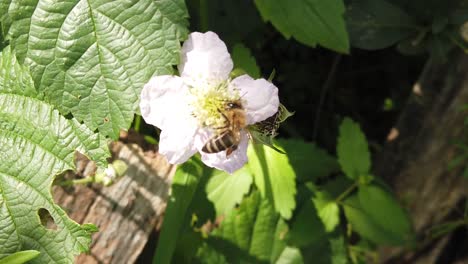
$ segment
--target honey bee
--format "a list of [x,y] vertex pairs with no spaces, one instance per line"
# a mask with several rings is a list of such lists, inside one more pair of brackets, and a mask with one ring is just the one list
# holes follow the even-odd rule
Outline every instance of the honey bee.
[[228,157],[231,153],[237,149],[239,144],[241,140],[241,133],[242,129],[246,128],[246,115],[240,100],[235,100],[237,101],[228,102],[224,105],[224,109],[219,111],[222,116],[225,120],[225,124],[223,127],[215,128],[217,130],[215,135],[209,139],[202,149],[203,152],[210,153],[217,153],[226,150],[226,157]]

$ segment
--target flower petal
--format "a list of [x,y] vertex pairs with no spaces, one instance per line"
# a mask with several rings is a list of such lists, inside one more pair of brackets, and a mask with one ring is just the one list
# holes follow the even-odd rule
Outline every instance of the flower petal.
[[184,121],[189,116],[191,116],[191,109],[189,108],[188,97],[188,87],[184,85],[183,79],[177,76],[164,75],[153,77],[144,87],[141,94],[140,105],[141,114],[146,123],[154,125],[163,130],[169,127],[173,127],[172,123],[177,122],[179,123]]
[[171,164],[178,164],[182,163],[186,161],[198,151],[194,144],[194,140],[198,129],[196,125],[190,126],[181,122],[180,126],[173,126],[169,128],[162,130],[160,135],[159,150],[158,150],[160,154],[164,155]]
[[238,89],[241,97],[244,103],[243,107],[246,111],[247,121],[248,124],[253,124],[262,121],[275,114],[278,110],[279,105],[278,88],[270,82],[264,79],[259,79],[255,80],[251,77],[247,75],[243,75],[236,78],[230,83],[231,89]]
[[248,161],[247,154],[248,141],[249,139],[246,132],[242,131],[241,134],[241,141],[236,150],[231,153],[227,158],[226,155],[226,151],[221,151],[223,152],[209,154],[202,151],[200,151],[202,160],[207,166],[216,168],[217,169],[223,170],[231,174],[237,170],[243,167]]
[[182,49],[180,63],[178,68],[182,78],[190,80],[188,82],[197,82],[197,80],[201,80],[218,83],[228,79],[229,75],[233,68],[233,63],[226,46],[222,40],[213,32],[199,33],[201,32],[194,32],[189,35],[188,40],[184,42]]

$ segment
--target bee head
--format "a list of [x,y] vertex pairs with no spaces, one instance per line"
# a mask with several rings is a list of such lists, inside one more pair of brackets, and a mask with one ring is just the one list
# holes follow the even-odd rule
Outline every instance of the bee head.
[[226,111],[227,110],[236,109],[242,109],[242,105],[241,105],[240,101],[237,101],[233,102],[227,102],[225,106]]

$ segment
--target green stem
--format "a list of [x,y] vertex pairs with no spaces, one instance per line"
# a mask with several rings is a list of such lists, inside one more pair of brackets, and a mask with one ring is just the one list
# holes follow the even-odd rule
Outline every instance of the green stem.
[[200,0],[199,9],[199,19],[200,23],[199,27],[201,32],[205,32],[208,31],[209,24],[208,7],[208,0]]
[[135,118],[134,129],[136,132],[140,132],[141,124],[142,117],[139,115],[135,115]]
[[345,198],[358,186],[358,182],[355,182],[350,186],[342,193],[335,199],[336,204],[337,203],[339,203]]
[[86,178],[71,180],[69,180],[61,182],[57,185],[61,186],[71,186],[79,184],[84,184],[93,183],[94,181],[94,177],[84,177]]

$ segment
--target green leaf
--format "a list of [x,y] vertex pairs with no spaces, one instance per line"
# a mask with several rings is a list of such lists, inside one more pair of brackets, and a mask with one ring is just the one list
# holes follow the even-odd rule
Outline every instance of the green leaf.
[[[296,175],[287,155],[279,153],[271,148],[262,145],[252,144],[248,150],[249,163],[248,164],[253,175],[255,184],[264,198],[266,197],[273,204],[276,211],[280,213],[282,217],[288,219],[292,216],[292,211],[295,207],[295,201],[294,197],[296,193],[296,188],[295,181]],[[278,145],[276,146],[281,150],[284,150]]]
[[315,205],[318,211],[318,214],[324,225],[327,232],[332,232],[336,227],[339,223],[339,208],[336,202],[324,200],[322,199],[313,199]]
[[329,0],[325,1],[305,0],[255,0],[255,4],[259,10],[264,21],[269,21],[288,39],[292,37],[304,44],[314,47],[318,44],[335,51],[347,53],[349,50],[348,36],[346,30],[343,15],[345,8],[342,0]]
[[330,155],[324,150],[312,143],[310,143],[297,139],[289,139],[287,140],[281,139],[276,140],[280,146],[281,145],[287,154],[289,161],[293,168],[297,176],[298,181],[313,181],[330,175],[331,173],[339,171],[339,167],[338,163],[334,157]]
[[338,141],[337,148],[338,161],[344,173],[351,179],[356,180],[360,177],[368,174],[370,169],[371,164],[367,141],[358,124],[346,117],[341,124]]
[[[51,194],[51,186],[55,175],[67,170],[75,169],[74,160],[75,150],[79,151],[96,161],[100,166],[104,166],[109,155],[106,141],[75,120],[68,120],[50,105],[40,100],[41,96],[34,89],[32,80],[26,67],[20,66],[11,52],[9,46],[2,51],[0,58],[0,215],[0,258],[20,250],[35,249],[42,253],[30,263],[72,262],[75,255],[89,250],[92,230],[86,225],[81,226],[70,219],[66,214],[54,201]],[[50,230],[42,225],[38,215],[39,210],[48,212],[57,226],[57,230]]]
[[400,241],[397,237],[392,234],[387,232],[384,228],[379,225],[363,210],[362,206],[359,201],[357,195],[354,195],[345,200],[344,209],[345,215],[353,231],[357,232],[361,237],[368,239],[373,242],[378,244],[389,245],[399,245]]
[[417,33],[421,29],[412,18],[397,6],[390,3],[384,0],[351,0],[347,7],[346,16],[347,26],[352,46],[368,50],[380,49],[391,46],[399,41]]
[[261,76],[260,70],[255,59],[252,55],[250,50],[244,45],[241,43],[239,43],[234,45],[231,56],[233,61],[236,68],[239,68],[252,77],[256,79],[260,78]]
[[171,263],[189,263],[193,259],[200,247],[205,246],[202,244],[203,240],[202,236],[205,234],[196,231],[187,229],[183,230],[179,237],[172,239],[177,239],[177,245],[173,255],[172,256]]
[[237,43],[256,37],[260,31],[264,30],[266,27],[254,5],[253,1],[225,1],[207,0],[206,2],[192,1],[186,1],[190,14],[192,17],[192,23],[198,22],[197,27],[198,30],[210,30],[217,33],[221,37],[225,43]]
[[[198,250],[196,258],[197,259],[199,263],[210,264],[229,264],[231,263],[227,261],[225,256],[220,252],[213,248],[213,245],[215,248],[217,244],[219,247],[222,243],[222,249],[219,250],[231,250],[235,251],[237,249],[231,249],[233,246],[227,243],[223,240],[218,241],[214,239],[208,238],[208,243],[204,243]],[[188,264],[191,261],[187,261]]]
[[40,252],[35,250],[26,250],[24,251],[20,251],[12,254],[4,258],[0,259],[0,264],[22,264],[35,258],[40,255]]
[[114,1],[98,0],[88,1],[28,0],[26,1],[11,1],[8,6],[7,18],[11,23],[8,33],[8,39],[17,52],[19,60],[30,68],[34,82],[39,91],[44,92],[48,100],[60,109],[62,114],[70,113],[93,130],[98,128],[100,132],[115,139],[118,137],[120,129],[128,129],[138,108],[140,91],[151,76],[172,73],[172,65],[178,63],[180,41],[187,36],[187,12],[183,0],[168,0]]
[[[291,251],[291,249],[287,249],[283,240],[284,235],[287,231],[287,225],[278,215],[268,200],[262,199],[258,192],[254,192],[253,194],[243,200],[238,209],[231,212],[221,223],[220,228],[215,230],[206,242],[206,246],[200,249],[197,257],[205,263],[216,263],[223,256],[225,263],[273,263],[284,254],[291,254],[285,251]],[[217,257],[209,261],[200,257],[208,255],[208,251],[210,256],[217,255]]]
[[[187,225],[184,232],[190,228],[203,228],[203,226],[207,221],[214,220],[216,216],[216,211],[213,203],[208,199],[206,190],[209,179],[212,174],[218,170],[204,166],[203,167],[203,174],[199,177],[197,187],[191,201],[190,205],[186,211],[186,216],[185,223],[190,224],[190,226]],[[197,159],[200,163],[200,161],[197,155]]]
[[344,203],[344,212],[353,230],[360,234],[361,236],[370,240],[377,244],[390,245],[404,245],[412,242],[414,238],[410,223],[408,217],[403,210],[387,192],[377,186],[371,185],[361,187],[357,195],[350,196]]
[[306,183],[305,187],[312,192],[311,198],[316,209],[318,215],[325,227],[325,230],[330,233],[337,227],[340,221],[340,210],[337,203],[336,199],[349,188],[348,180],[344,177],[340,177],[328,182],[326,184],[319,187],[311,182]]
[[325,199],[332,200],[341,200],[346,197],[340,197],[351,188],[356,183],[346,177],[334,177],[329,179],[323,184],[318,187],[310,182],[306,182],[306,187],[313,192],[315,196],[324,196]]
[[159,238],[155,256],[152,263],[165,264],[171,263],[171,259],[175,249],[177,241],[177,239],[181,233],[181,231],[184,227],[183,225],[186,218],[186,212],[189,207],[198,185],[199,179],[203,173],[203,165],[196,159],[193,158],[177,168],[172,184],[172,192],[168,202],[167,208],[165,214],[164,220]]
[[206,191],[208,198],[215,206],[217,215],[222,215],[227,213],[234,208],[236,204],[240,203],[245,194],[247,194],[252,183],[252,176],[247,166],[245,166],[231,175],[222,171],[217,171],[210,179],[206,187]]
[[[336,197],[334,189],[341,189],[341,186],[335,186],[341,183],[335,180],[330,182],[324,186],[318,187],[310,181],[304,186],[313,193],[311,198],[316,209],[319,217],[324,225],[326,232],[332,232],[340,222],[340,211],[337,202],[335,201]],[[344,179],[344,176],[339,178]]]
[[334,264],[345,264],[349,263],[348,260],[348,255],[347,250],[348,252],[347,246],[345,243],[345,239],[341,236],[336,235],[334,236],[329,237],[330,248],[331,254],[331,263]]
[[302,255],[305,263],[328,264],[345,264],[349,263],[348,260],[347,248],[345,245],[344,238],[336,234],[328,235],[321,240],[320,243],[314,244],[302,249],[301,250]]
[[292,220],[289,231],[287,235],[287,240],[290,245],[302,248],[312,244],[317,244],[321,243],[326,235],[325,227],[318,215],[317,209],[314,205],[311,200],[306,200],[304,204],[300,207],[296,215]]
[[336,264],[347,263],[347,254],[343,238],[339,235],[337,231],[330,233],[326,231],[325,226],[318,215],[318,211],[314,205],[310,200],[306,200],[298,211],[297,215],[292,220],[290,224],[290,230],[286,237],[288,245],[296,246],[301,248],[302,257],[305,263],[331,263]]
[[402,244],[407,241],[410,241],[413,237],[413,233],[411,223],[407,214],[391,194],[376,185],[365,185],[359,187],[358,197],[361,205],[364,212],[387,231],[398,237]]
[[286,247],[282,252],[281,254],[275,263],[278,264],[303,264],[304,262],[302,255],[299,249],[291,247]]

